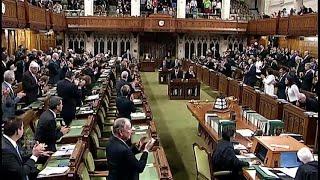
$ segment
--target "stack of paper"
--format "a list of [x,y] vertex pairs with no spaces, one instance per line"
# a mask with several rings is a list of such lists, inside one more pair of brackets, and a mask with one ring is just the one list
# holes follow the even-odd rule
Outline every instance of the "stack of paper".
[[242,150],[246,150],[247,149],[244,145],[240,144],[235,144],[234,147],[234,149]]
[[141,105],[142,103],[141,99],[133,99],[133,103],[136,105]]
[[97,94],[95,95],[87,96],[86,99],[86,101],[90,101],[99,99],[99,94]]
[[251,130],[249,129],[239,129],[235,131],[237,132],[237,133],[244,137],[253,137],[251,136],[255,133]]
[[142,112],[138,112],[136,113],[131,113],[131,119],[134,120],[141,119],[145,119],[146,118],[146,114]]
[[297,170],[298,170],[298,167],[294,167],[296,168],[275,168],[273,169],[278,170],[291,177],[291,178],[295,178]]
[[42,170],[39,174],[41,176],[46,176],[56,174],[62,174],[68,171],[66,170],[69,170],[69,167],[46,167],[46,168]]

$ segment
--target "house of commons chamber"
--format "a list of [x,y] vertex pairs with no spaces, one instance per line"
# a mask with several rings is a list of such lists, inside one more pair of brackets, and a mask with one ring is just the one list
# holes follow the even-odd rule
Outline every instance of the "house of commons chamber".
[[8,180],[195,180],[318,180],[318,125],[319,97],[318,66],[318,0],[1,0],[1,8],[1,76],[2,80],[1,163],[0,180]]

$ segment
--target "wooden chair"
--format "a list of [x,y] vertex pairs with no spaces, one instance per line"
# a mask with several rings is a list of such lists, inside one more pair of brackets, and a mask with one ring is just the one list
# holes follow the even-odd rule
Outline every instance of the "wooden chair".
[[193,149],[196,163],[197,173],[197,179],[212,180],[218,179],[218,177],[229,175],[233,172],[231,171],[222,171],[212,172],[211,162],[212,158],[211,159],[212,155],[203,147],[201,147],[196,143],[193,144]]
[[[91,152],[87,149],[84,153],[83,156],[83,160],[87,169],[89,173],[99,177],[106,177],[108,176],[108,171],[106,169],[107,159],[99,159],[95,160],[93,157]],[[98,171],[97,168],[99,165],[102,166],[106,167],[102,169],[104,169],[105,170]],[[102,178],[104,179],[106,178]]]
[[106,176],[99,176],[99,174],[95,175],[96,174],[90,174],[87,168],[84,163],[81,163],[79,166],[77,173],[78,176],[80,180],[105,180],[107,179]]

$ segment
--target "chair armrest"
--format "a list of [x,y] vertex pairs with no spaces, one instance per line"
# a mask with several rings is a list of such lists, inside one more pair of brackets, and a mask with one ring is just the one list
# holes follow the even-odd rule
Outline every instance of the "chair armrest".
[[107,171],[93,171],[95,172],[90,172],[89,176],[92,177],[108,177],[109,172]]
[[213,175],[214,177],[219,176],[223,176],[232,174],[232,171],[216,171],[218,172],[214,172]]

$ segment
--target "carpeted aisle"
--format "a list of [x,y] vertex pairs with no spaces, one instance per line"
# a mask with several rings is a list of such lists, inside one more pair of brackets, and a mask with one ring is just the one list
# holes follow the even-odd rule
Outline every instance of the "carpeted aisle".
[[[196,142],[202,146],[204,143],[203,139],[197,136],[197,128],[198,126],[197,121],[186,107],[187,100],[169,100],[167,93],[167,85],[158,84],[158,72],[143,72],[141,76],[150,105],[153,114],[153,118],[156,122],[158,133],[160,137],[160,141],[165,150],[168,161],[175,180],[180,180],[195,179],[196,172],[195,161],[192,148],[192,144]],[[215,93],[207,86],[201,86],[201,100],[213,100]]]

